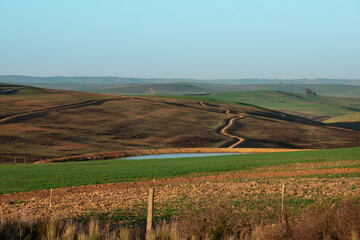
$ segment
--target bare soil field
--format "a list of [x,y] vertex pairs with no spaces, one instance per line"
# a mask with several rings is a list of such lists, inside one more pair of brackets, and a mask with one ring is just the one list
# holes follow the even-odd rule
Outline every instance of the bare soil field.
[[[269,212],[277,210],[273,204],[279,200],[281,184],[286,183],[287,197],[295,201],[323,202],[327,199],[346,198],[352,199],[360,197],[360,177],[348,177],[322,178],[313,176],[328,174],[360,174],[360,168],[350,167],[359,163],[359,161],[345,161],[345,162],[306,164],[294,164],[283,167],[258,168],[230,173],[220,173],[216,175],[198,176],[187,176],[179,178],[125,183],[118,183],[55,189],[50,199],[50,190],[7,194],[0,195],[0,210],[2,217],[11,219],[27,216],[34,218],[46,217],[53,214],[67,218],[77,217],[82,218],[94,214],[114,215],[119,214],[143,214],[146,209],[147,191],[148,187],[154,187],[156,192],[155,200],[158,218],[164,215],[169,207],[175,214],[183,206],[191,204],[195,206],[210,200],[243,202],[242,211],[249,211],[250,205],[259,202],[265,201],[268,206],[260,206],[267,208]],[[132,218],[123,216],[125,221]]]

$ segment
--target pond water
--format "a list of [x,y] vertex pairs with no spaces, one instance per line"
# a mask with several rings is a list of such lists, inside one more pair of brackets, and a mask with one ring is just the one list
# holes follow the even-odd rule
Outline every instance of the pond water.
[[173,158],[177,158],[196,157],[215,156],[227,155],[231,155],[248,154],[246,153],[176,153],[174,154],[164,154],[148,155],[136,156],[123,158],[120,160],[131,160],[150,159],[154,159]]

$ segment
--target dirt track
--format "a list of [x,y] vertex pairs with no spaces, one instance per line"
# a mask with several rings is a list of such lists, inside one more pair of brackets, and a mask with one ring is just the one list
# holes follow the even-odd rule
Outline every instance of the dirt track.
[[199,103],[201,106],[208,107],[225,111],[226,114],[234,116],[234,117],[230,118],[230,119],[226,126],[221,129],[220,132],[222,135],[230,137],[238,140],[233,144],[228,147],[229,148],[233,148],[237,146],[242,143],[245,139],[241,137],[237,136],[227,133],[227,131],[226,130],[231,127],[234,121],[234,120],[239,119],[244,117],[241,115],[236,115],[232,114],[230,110],[224,108],[212,106],[205,103],[201,101],[199,101]]

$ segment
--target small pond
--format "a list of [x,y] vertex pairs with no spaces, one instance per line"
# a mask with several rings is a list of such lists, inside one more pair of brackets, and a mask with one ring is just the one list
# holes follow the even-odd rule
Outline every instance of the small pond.
[[131,160],[150,159],[156,159],[173,158],[177,158],[196,157],[214,156],[229,155],[233,155],[244,154],[248,154],[246,153],[177,153],[173,154],[164,154],[148,155],[136,156],[123,158],[120,160]]

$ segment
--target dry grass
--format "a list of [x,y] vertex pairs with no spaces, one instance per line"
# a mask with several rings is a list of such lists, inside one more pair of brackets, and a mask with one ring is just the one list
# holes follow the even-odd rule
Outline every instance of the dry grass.
[[[328,205],[307,210],[284,222],[273,219],[263,219],[264,213],[254,213],[250,216],[234,211],[229,204],[219,203],[214,202],[205,208],[196,211],[190,207],[184,210],[181,215],[175,217],[167,222],[163,221],[156,223],[153,232],[148,235],[148,239],[215,239],[276,240],[288,239],[294,240],[343,239],[360,240],[360,204],[356,201],[344,201],[336,205]],[[81,239],[144,239],[146,235],[144,225],[122,226],[113,222],[101,221],[93,218],[88,221],[78,222],[71,220],[62,220],[58,218],[50,218],[37,221],[29,219],[19,219],[15,221],[0,221],[0,238],[9,240],[16,239],[66,239],[70,240]]]

